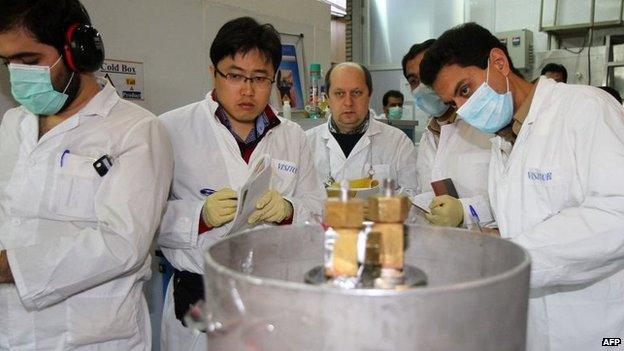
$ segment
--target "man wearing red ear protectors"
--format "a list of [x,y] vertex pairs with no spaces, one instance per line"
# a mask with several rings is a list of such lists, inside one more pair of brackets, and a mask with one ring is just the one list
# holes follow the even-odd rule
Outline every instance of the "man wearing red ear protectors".
[[150,276],[149,248],[165,207],[172,176],[173,158],[167,133],[153,114],[119,97],[114,87],[93,75],[104,59],[104,49],[100,35],[90,24],[89,14],[78,0],[0,0],[0,57],[9,68],[12,95],[21,106],[7,111],[0,126],[0,350],[151,350],[151,334],[148,310],[142,291],[143,282]]

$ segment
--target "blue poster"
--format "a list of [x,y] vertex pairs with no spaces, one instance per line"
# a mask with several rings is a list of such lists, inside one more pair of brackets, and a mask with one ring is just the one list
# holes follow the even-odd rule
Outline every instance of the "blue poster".
[[305,104],[304,96],[302,93],[302,86],[299,71],[299,64],[297,60],[296,48],[295,45],[286,44],[288,45],[282,45],[282,60],[277,73],[276,81],[276,85],[281,103],[286,100],[290,100],[290,104],[293,109],[303,109]]

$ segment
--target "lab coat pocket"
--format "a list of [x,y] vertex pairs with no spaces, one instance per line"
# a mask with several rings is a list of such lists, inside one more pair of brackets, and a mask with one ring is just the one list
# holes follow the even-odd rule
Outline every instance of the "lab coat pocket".
[[95,218],[95,209],[94,198],[97,187],[102,180],[99,176],[93,166],[93,158],[66,153],[65,155],[59,154],[58,161],[55,167],[54,176],[52,187],[51,208],[52,212],[60,215],[74,218],[85,219]]
[[293,192],[296,185],[296,181],[298,173],[298,167],[296,163],[290,161],[284,160],[272,159],[272,177],[271,186],[277,189],[281,194],[287,195]]
[[548,218],[560,212],[565,206],[569,192],[568,188],[570,184],[570,181],[559,168],[552,168],[548,169],[527,167],[523,176],[528,185],[527,190],[528,192],[524,194],[525,198],[535,200],[527,202],[527,205],[536,207],[526,213],[540,213],[542,219]]
[[113,340],[117,340],[126,339],[138,334],[138,306],[135,305],[140,299],[131,298],[130,296],[85,296],[80,294],[72,297],[68,300],[69,342],[72,346],[77,346],[101,343]]

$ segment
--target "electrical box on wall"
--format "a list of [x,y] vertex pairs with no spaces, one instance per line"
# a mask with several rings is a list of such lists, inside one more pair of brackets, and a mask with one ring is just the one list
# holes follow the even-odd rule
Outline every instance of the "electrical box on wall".
[[533,35],[531,31],[526,29],[510,31],[496,33],[496,37],[506,46],[514,66],[516,68],[520,70],[528,70],[532,69],[534,57],[533,48]]

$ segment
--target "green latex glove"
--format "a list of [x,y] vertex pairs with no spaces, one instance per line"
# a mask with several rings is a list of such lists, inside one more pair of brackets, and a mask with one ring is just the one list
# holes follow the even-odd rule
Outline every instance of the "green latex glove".
[[284,199],[280,193],[272,189],[268,189],[255,204],[256,210],[252,213],[248,219],[248,223],[252,224],[263,221],[278,223],[291,216],[293,212],[293,208],[289,201]]
[[237,204],[237,193],[233,190],[229,188],[223,188],[207,197],[202,208],[202,218],[205,223],[213,227],[219,227],[228,222],[232,221],[235,215]]
[[425,215],[426,219],[432,224],[438,226],[457,227],[463,222],[463,206],[459,200],[449,195],[441,195],[434,198],[429,206],[431,212]]

